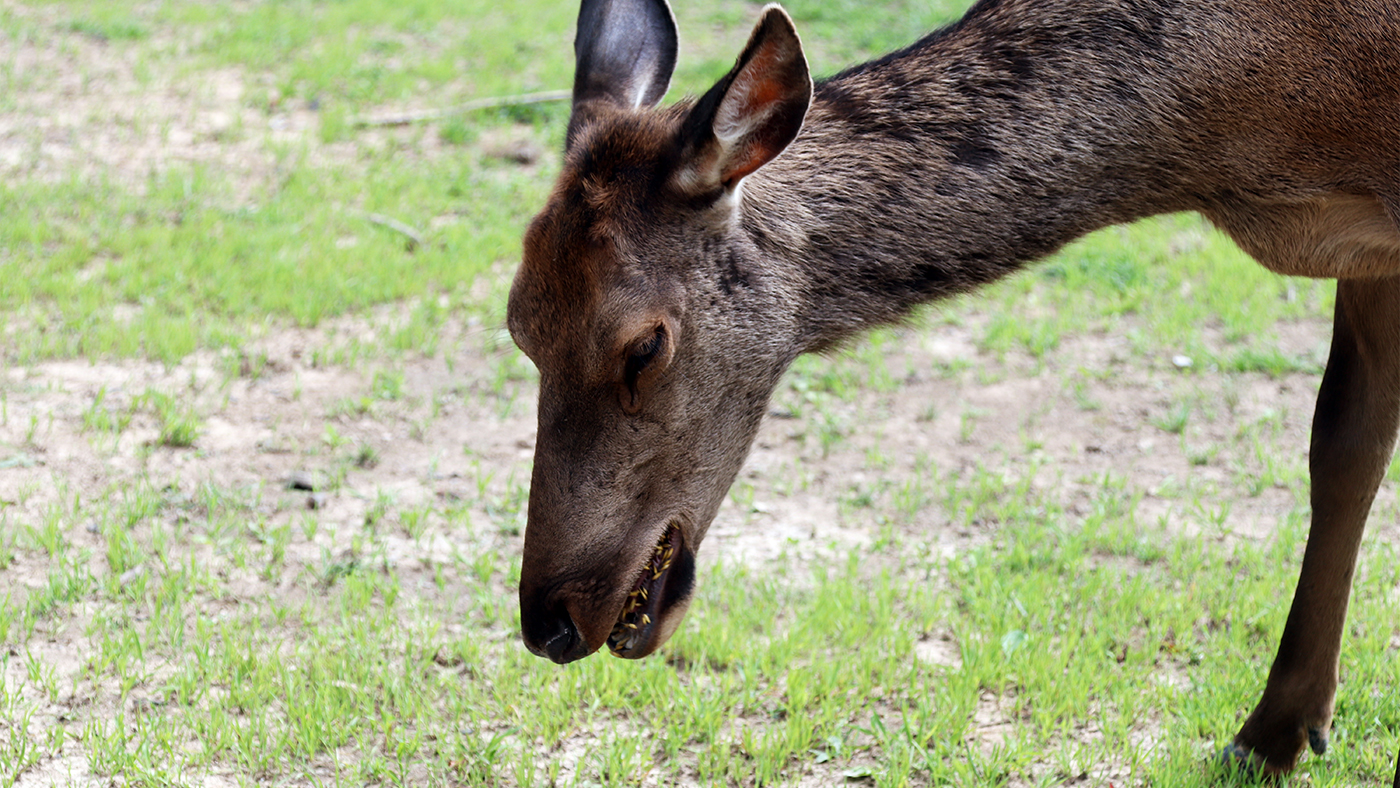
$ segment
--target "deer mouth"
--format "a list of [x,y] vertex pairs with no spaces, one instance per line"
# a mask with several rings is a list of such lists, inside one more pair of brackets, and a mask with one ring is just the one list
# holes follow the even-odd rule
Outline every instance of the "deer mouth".
[[667,639],[678,623],[688,601],[694,582],[694,554],[685,547],[680,529],[672,523],[658,540],[622,606],[619,616],[607,640],[610,651],[616,656],[635,659],[649,655]]

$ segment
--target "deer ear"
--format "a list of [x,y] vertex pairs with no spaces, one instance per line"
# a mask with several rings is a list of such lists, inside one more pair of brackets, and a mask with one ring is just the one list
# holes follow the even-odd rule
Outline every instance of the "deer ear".
[[676,24],[667,0],[582,0],[575,41],[576,69],[573,90],[573,113],[569,128],[569,138],[598,101],[627,109],[638,109],[655,105],[667,91],[677,58],[678,37]]
[[813,87],[808,67],[794,24],[781,7],[769,4],[732,71],[701,98],[686,121],[681,135],[685,161],[677,177],[682,187],[695,192],[712,191],[719,187],[731,189],[742,179],[779,155],[799,133],[811,100]]

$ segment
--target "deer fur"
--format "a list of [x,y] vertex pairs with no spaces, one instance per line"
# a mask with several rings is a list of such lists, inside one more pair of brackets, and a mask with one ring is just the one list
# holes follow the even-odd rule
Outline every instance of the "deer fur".
[[540,370],[539,424],[520,587],[522,630],[528,648],[562,663],[608,645],[623,656],[642,657],[659,647],[679,623],[693,590],[693,555],[742,463],[779,377],[796,356],[831,346],[870,326],[898,320],[915,306],[998,280],[1096,228],[1166,212],[1199,210],[1262,264],[1278,273],[1339,279],[1333,342],[1314,420],[1310,459],[1313,523],[1294,601],[1264,693],[1225,754],[1272,773],[1291,771],[1304,747],[1326,749],[1351,577],[1370,505],[1393,450],[1400,416],[1400,0],[981,0],[958,22],[900,50],[813,84],[793,23],[778,6],[767,7],[733,70],[700,99],[658,108],[675,63],[676,27],[666,0],[583,0],[576,46],[578,66],[563,169],[548,203],[529,227],[507,314],[512,335]]

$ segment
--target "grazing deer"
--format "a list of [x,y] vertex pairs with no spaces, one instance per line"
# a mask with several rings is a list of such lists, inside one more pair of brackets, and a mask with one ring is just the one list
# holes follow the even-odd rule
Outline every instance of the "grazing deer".
[[677,32],[666,0],[583,0],[576,40],[576,73],[563,170],[547,204],[529,227],[508,308],[509,330],[540,371],[538,432],[519,594],[524,644],[562,664],[602,647],[632,659],[654,652],[677,627],[693,593],[696,550],[747,453],[772,391],[793,359],[907,314],[914,306],[996,280],[1097,228],[1165,212],[1199,210],[1267,268],[1282,274],[1338,278],[1334,337],[1314,416],[1310,458],[1312,526],[1294,600],[1263,694],[1225,754],[1271,774],[1291,771],[1303,748],[1326,749],[1352,575],[1368,511],[1393,449],[1400,415],[1400,0],[981,0],[958,22],[904,49],[813,84],[793,23],[780,7],[768,6],[733,69],[701,98],[658,109],[676,61]]

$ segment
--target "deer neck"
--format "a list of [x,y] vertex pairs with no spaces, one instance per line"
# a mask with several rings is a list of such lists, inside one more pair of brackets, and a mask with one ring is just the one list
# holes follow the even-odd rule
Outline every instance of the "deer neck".
[[872,325],[896,320],[918,304],[962,292],[1006,275],[1094,229],[1156,213],[1193,208],[1192,161],[1173,150],[1172,110],[1153,93],[1154,66],[1148,58],[1106,65],[1057,54],[1050,43],[1041,51],[998,33],[1001,49],[978,44],[969,31],[955,31],[941,39],[927,40],[889,58],[860,66],[817,85],[803,131],[783,155],[742,183],[741,225],[765,265],[778,268],[800,304],[801,351],[820,349]]

